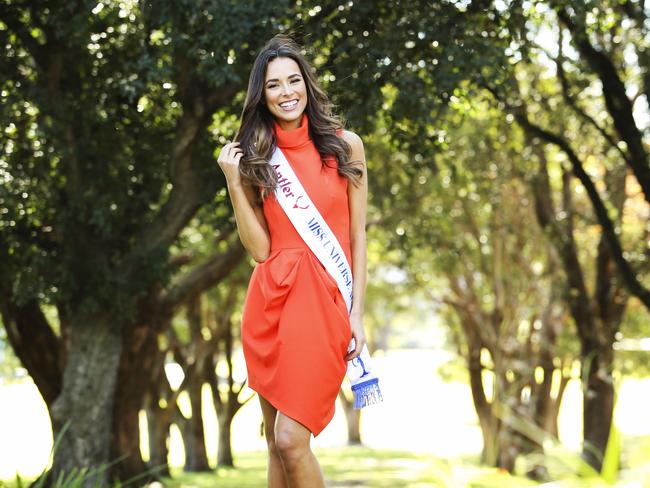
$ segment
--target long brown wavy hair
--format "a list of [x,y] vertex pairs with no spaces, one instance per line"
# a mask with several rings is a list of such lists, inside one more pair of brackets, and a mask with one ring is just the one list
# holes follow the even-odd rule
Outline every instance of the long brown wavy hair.
[[282,34],[278,34],[268,41],[259,53],[254,62],[249,79],[247,93],[240,121],[240,127],[234,141],[239,141],[244,154],[240,162],[240,175],[245,183],[262,188],[261,196],[257,193],[259,203],[275,190],[277,183],[277,175],[268,163],[276,145],[276,140],[273,130],[274,117],[267,108],[264,93],[264,82],[268,63],[279,56],[293,59],[298,65],[306,85],[307,103],[305,110],[309,125],[309,134],[321,157],[321,163],[328,167],[326,159],[334,157],[337,162],[337,170],[340,175],[346,177],[355,184],[361,177],[363,173],[358,161],[350,161],[351,147],[344,139],[336,135],[336,131],[343,128],[343,123],[340,117],[332,113],[332,106],[325,92],[321,89],[311,66],[302,54],[300,46],[290,38]]

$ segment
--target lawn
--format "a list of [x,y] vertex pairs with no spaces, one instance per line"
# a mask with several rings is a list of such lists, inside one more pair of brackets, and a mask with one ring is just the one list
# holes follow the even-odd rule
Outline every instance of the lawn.
[[[452,464],[429,455],[417,455],[406,451],[378,450],[362,447],[347,447],[339,449],[316,449],[315,451],[324,471],[328,487],[416,488],[423,487],[470,487],[501,488],[535,486],[536,484],[524,478],[510,476],[493,469],[477,468],[475,460],[459,461]],[[173,479],[163,479],[163,486],[173,488],[258,488],[266,486],[266,452],[250,452],[237,457],[237,469],[218,468],[214,473],[189,474],[177,469],[173,471]]]
[[[534,482],[524,477],[511,475],[501,470],[479,466],[476,458],[471,456],[447,460],[438,458],[430,454],[416,454],[406,451],[368,448],[364,447],[320,448],[314,449],[324,471],[328,487],[409,488],[439,487],[450,488],[522,488],[535,486],[551,488],[587,488],[606,487],[629,488],[650,488],[650,457],[648,451],[649,439],[645,438],[634,452],[636,460],[634,469],[628,469],[620,473],[620,480],[614,484],[607,484],[603,480],[580,478],[568,468],[562,473],[556,472],[556,481],[544,484]],[[164,478],[159,482],[150,483],[149,488],[261,488],[266,486],[266,453],[262,451],[250,451],[236,456],[237,468],[221,468],[205,473],[186,473],[179,467],[172,468],[172,478]],[[24,479],[19,482],[15,480],[0,481],[0,488],[18,488],[29,485],[32,479]],[[549,465],[561,463],[560,455],[550,455],[548,459]],[[60,488],[77,488],[72,483]]]

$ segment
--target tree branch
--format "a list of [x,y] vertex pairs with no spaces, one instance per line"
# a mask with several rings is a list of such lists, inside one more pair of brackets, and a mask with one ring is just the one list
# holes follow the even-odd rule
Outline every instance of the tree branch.
[[62,388],[63,374],[63,345],[57,336],[56,336],[37,302],[33,301],[23,305],[16,305],[9,300],[10,295],[4,285],[1,291],[2,296],[0,300],[0,314],[6,330],[8,339],[14,352],[30,375],[46,403],[50,406],[58,396]]
[[[444,300],[454,308],[466,332],[471,329],[481,343],[493,354],[498,346],[495,332],[492,327],[486,327],[484,322],[490,322],[484,318],[479,302],[470,286],[464,291],[458,277],[447,273],[447,277],[450,287],[458,299],[464,300],[462,301]],[[472,296],[468,298],[468,293]]]
[[613,119],[614,125],[621,139],[626,143],[631,156],[628,163],[644,192],[646,201],[650,204],[650,163],[647,152],[644,147],[642,135],[634,120],[632,104],[626,94],[625,86],[618,73],[614,64],[607,54],[596,49],[591,43],[584,27],[573,21],[565,7],[556,7],[556,12],[560,20],[569,30],[572,34],[572,38],[578,50],[589,65],[599,78],[603,87],[603,93],[608,111]]
[[[567,141],[558,135],[533,124],[529,119],[524,105],[512,106],[492,87],[485,82],[481,85],[492,94],[496,99],[504,104],[506,109],[512,114],[523,129],[532,136],[538,137],[547,142],[558,146],[568,158],[573,168],[573,173],[583,185],[591,201],[595,213],[619,271],[628,290],[635,296],[650,310],[650,290],[644,287],[638,279],[635,272],[624,256],[622,247],[606,208],[593,182],[584,169],[582,163]],[[536,205],[537,211],[546,210],[543,205]],[[550,196],[550,188],[547,188],[548,193]],[[546,220],[547,225],[550,220]]]
[[193,296],[197,295],[211,287],[226,277],[241,261],[246,254],[245,248],[242,245],[238,237],[235,237],[225,252],[215,254],[209,260],[190,271],[174,285],[164,293],[159,302],[159,309],[163,310],[169,313],[175,308]]
[[203,203],[205,193],[207,189],[205,179],[193,153],[210,122],[212,115],[217,108],[228,103],[239,90],[239,86],[229,85],[209,92],[198,83],[179,87],[184,109],[177,126],[174,144],[170,161],[170,181],[172,188],[168,199],[151,223],[145,226],[136,238],[134,250],[126,259],[124,265],[127,269],[148,253],[160,249],[167,249]]
[[630,165],[629,155],[617,144],[612,135],[608,133],[605,129],[598,124],[595,119],[585,112],[582,108],[578,106],[577,102],[571,94],[567,77],[563,68],[562,45],[562,37],[560,34],[559,53],[558,58],[552,58],[556,64],[557,70],[557,74],[560,84],[564,100],[575,113],[595,128],[608,143],[614,149],[619,153],[627,165]]
[[573,169],[573,173],[583,185],[592,203],[594,210],[618,268],[629,291],[643,302],[650,311],[650,291],[641,284],[630,264],[624,257],[622,247],[606,208],[593,182],[584,169],[582,163],[567,141],[561,137],[532,123],[523,109],[519,109],[512,112],[521,127],[532,135],[539,137],[547,142],[555,145],[564,152],[571,163]]

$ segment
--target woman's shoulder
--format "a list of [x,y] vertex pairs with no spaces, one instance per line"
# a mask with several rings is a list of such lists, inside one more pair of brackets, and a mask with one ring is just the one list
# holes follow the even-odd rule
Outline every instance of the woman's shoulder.
[[360,136],[354,132],[349,130],[342,129],[338,129],[337,135],[342,138],[354,149],[363,149],[363,142]]

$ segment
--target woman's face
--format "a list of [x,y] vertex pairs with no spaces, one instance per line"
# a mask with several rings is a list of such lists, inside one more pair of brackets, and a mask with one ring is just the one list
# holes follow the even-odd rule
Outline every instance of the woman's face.
[[284,130],[298,127],[307,104],[307,92],[306,85],[299,67],[293,59],[286,57],[278,57],[268,63],[265,77],[264,92],[266,104],[269,110]]

